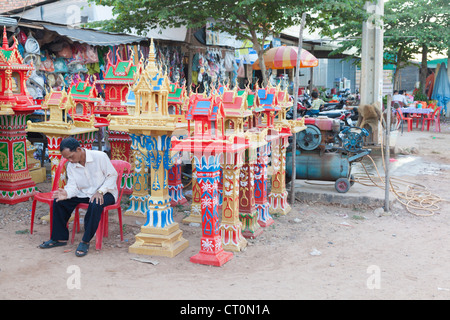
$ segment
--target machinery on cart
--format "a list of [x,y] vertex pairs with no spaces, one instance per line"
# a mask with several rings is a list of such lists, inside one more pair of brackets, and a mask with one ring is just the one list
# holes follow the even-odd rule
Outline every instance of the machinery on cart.
[[[306,129],[297,134],[296,149],[296,179],[314,180],[335,181],[335,188],[338,192],[343,193],[347,192],[353,184],[354,180],[351,171],[353,162],[362,160],[364,156],[370,154],[371,149],[363,149],[364,142],[363,138],[369,134],[367,130],[359,127],[343,127],[339,120],[320,116],[316,118],[305,118]],[[292,163],[292,148],[286,153],[286,163]],[[292,176],[292,167],[287,165],[286,172],[286,177],[289,181]]]

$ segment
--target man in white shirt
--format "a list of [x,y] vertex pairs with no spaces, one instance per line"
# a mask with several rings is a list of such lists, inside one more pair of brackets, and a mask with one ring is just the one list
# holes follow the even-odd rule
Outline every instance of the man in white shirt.
[[392,99],[393,103],[395,101],[401,102],[403,104],[400,106],[407,106],[408,103],[406,98],[404,94],[403,95],[403,91],[404,90],[400,91],[400,95],[399,93],[396,89],[393,93]]
[[115,203],[118,193],[116,182],[117,180],[117,173],[106,153],[99,151],[90,150],[81,148],[79,143],[75,138],[69,137],[61,141],[60,149],[62,156],[68,160],[67,168],[66,168],[68,180],[64,188],[61,188],[54,192],[53,213],[53,225],[50,239],[39,246],[42,248],[49,248],[66,245],[69,235],[67,223],[72,213],[79,203],[90,203],[84,219],[85,232],[82,239],[75,253],[78,257],[86,255],[89,249],[89,242],[95,234],[99,224],[102,212],[104,207]]

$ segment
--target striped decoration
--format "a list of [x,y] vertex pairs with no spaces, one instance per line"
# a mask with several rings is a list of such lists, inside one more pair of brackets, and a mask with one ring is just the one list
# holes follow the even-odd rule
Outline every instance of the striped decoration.
[[[298,48],[293,46],[282,46],[269,49],[268,51],[264,53],[264,60],[266,68],[271,69],[291,69],[296,67],[297,59]],[[300,68],[305,68],[314,67],[318,66],[318,59],[308,51],[302,48],[300,59]],[[260,70],[259,59],[253,64],[253,70]]]

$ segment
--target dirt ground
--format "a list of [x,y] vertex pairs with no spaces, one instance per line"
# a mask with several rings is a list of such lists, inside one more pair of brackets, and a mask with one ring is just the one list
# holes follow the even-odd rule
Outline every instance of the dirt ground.
[[[113,213],[110,218],[110,237],[104,239],[103,249],[97,252],[93,243],[87,257],[77,258],[74,253],[82,234],[77,234],[73,245],[46,250],[38,249],[38,245],[49,238],[49,225],[41,223],[40,217],[48,213],[48,206],[38,204],[34,233],[29,235],[31,200],[13,206],[0,204],[0,299],[127,299],[202,300],[207,299],[232,300],[348,299],[450,299],[450,274],[447,269],[450,264],[450,199],[449,193],[450,170],[450,122],[442,123],[442,132],[421,132],[419,128],[399,136],[397,143],[402,153],[412,151],[414,157],[420,157],[425,167],[398,178],[425,186],[433,194],[443,198],[436,205],[440,208],[430,216],[419,216],[408,211],[405,206],[396,202],[388,215],[378,208],[355,206],[344,207],[319,203],[298,201],[288,216],[274,216],[275,223],[265,229],[261,236],[250,241],[246,249],[233,255],[232,259],[220,268],[191,263],[188,259],[199,251],[201,228],[180,223],[189,207],[175,209],[174,219],[179,222],[184,238],[189,241],[189,247],[175,257],[139,256],[128,252],[128,247],[134,243],[134,237],[145,219],[124,215],[125,242],[121,242],[118,233],[117,214]],[[132,260],[137,257],[159,262],[155,265]],[[48,191],[49,183],[38,184],[39,191]],[[430,164],[434,170],[425,170]],[[358,188],[357,182],[352,188]]]

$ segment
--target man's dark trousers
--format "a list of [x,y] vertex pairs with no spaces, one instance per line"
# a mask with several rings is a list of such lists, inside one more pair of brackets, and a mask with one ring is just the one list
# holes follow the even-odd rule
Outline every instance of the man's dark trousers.
[[100,205],[94,202],[89,203],[89,198],[82,198],[74,197],[69,199],[57,201],[53,200],[53,224],[52,228],[51,239],[55,241],[67,241],[69,238],[69,231],[67,227],[67,224],[73,211],[74,211],[78,204],[83,203],[88,203],[89,205],[84,218],[84,223],[85,231],[81,241],[86,242],[90,242],[97,230],[104,207],[115,203],[114,197],[110,192],[103,195],[104,201],[103,205]]

